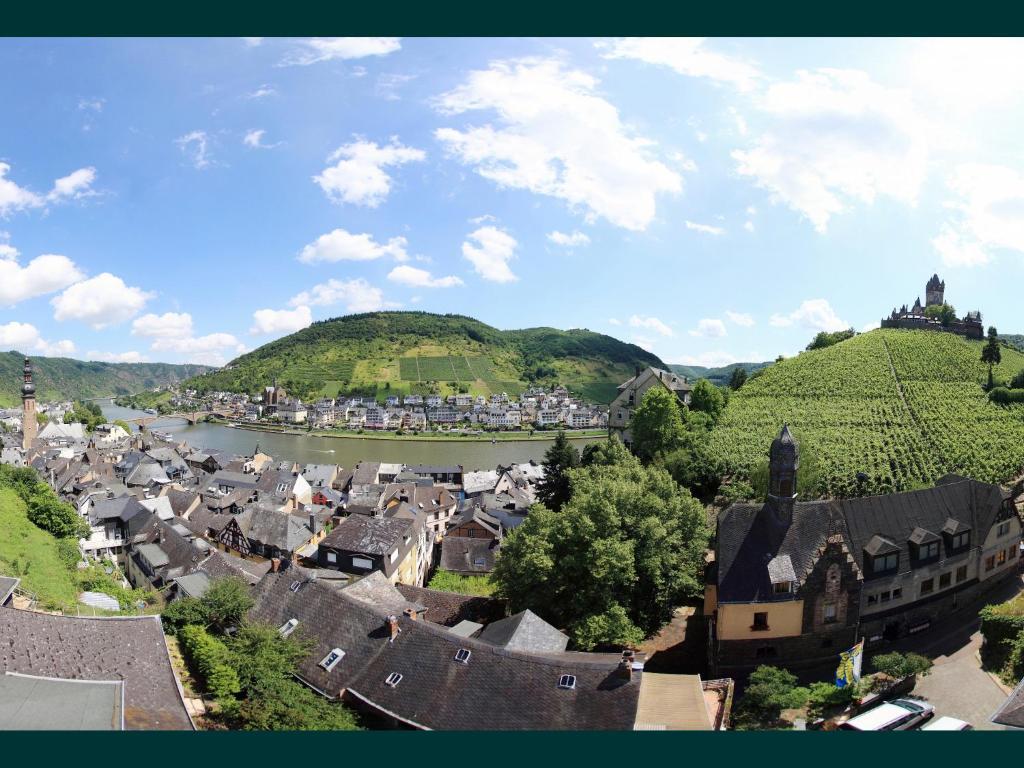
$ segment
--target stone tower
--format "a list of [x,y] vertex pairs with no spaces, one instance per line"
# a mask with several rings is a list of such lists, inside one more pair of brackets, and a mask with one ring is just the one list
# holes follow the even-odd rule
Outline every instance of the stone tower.
[[944,281],[941,281],[936,273],[932,277],[928,282],[926,286],[926,306],[942,305],[944,302]]
[[769,455],[769,480],[768,503],[787,517],[791,516],[796,495],[796,488],[799,465],[799,449],[787,425],[784,425],[778,437],[772,442]]
[[23,435],[23,447],[26,451],[31,447],[38,433],[38,429],[35,396],[35,388],[32,377],[32,368],[30,360],[26,356],[23,370],[24,376],[22,389],[23,409],[22,427]]

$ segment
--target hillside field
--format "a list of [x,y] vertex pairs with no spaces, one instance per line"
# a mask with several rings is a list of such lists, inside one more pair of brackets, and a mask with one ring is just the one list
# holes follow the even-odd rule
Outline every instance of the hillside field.
[[[713,450],[724,462],[729,473],[744,478],[766,458],[770,444],[784,422],[790,425],[796,437],[813,446],[819,465],[821,493],[842,496],[899,491],[932,483],[945,473],[954,472],[997,483],[1015,478],[1024,467],[1024,405],[999,406],[989,402],[982,386],[987,379],[987,366],[979,362],[983,344],[948,333],[885,329],[866,333],[828,348],[800,354],[762,370],[735,393],[711,436]],[[1001,364],[994,369],[996,382],[1005,381],[1024,368],[1024,353],[1003,346]],[[867,473],[868,481],[858,484],[857,472]]]
[[618,385],[633,375],[636,365],[665,367],[660,359],[638,347],[585,329],[561,330],[541,327],[505,332],[468,317],[417,312],[377,312],[322,321],[237,358],[220,371],[191,380],[188,384],[202,391],[217,390],[256,392],[274,381],[306,400],[343,393],[374,395],[380,400],[389,395],[467,393],[484,396],[502,392],[515,396],[533,384],[563,384],[592,402],[609,403]]

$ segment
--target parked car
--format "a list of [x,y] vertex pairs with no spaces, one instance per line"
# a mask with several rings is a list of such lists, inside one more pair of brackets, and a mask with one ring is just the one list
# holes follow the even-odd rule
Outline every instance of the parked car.
[[933,720],[923,727],[921,730],[928,731],[960,731],[973,730],[973,726],[968,722],[955,718],[947,716],[943,716]]
[[840,726],[841,729],[863,731],[880,731],[907,730],[931,718],[934,714],[934,706],[927,702],[913,699],[899,698],[879,705],[851,719]]

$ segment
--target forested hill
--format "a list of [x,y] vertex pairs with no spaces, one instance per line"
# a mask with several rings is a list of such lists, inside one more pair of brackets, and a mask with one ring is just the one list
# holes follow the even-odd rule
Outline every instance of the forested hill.
[[[121,363],[89,362],[67,358],[31,357],[37,400],[44,402],[60,400],[124,395],[161,386],[166,386],[212,370],[209,366],[187,364],[181,365],[162,363]],[[0,406],[9,407],[20,403],[25,353],[14,351],[0,353]]]
[[[824,349],[812,351],[776,363],[753,375],[732,397],[711,437],[713,450],[731,476],[746,477],[763,463],[772,440],[786,422],[816,462],[822,491],[834,496],[859,495],[905,490],[929,484],[950,471],[986,481],[1001,482],[1015,478],[1024,467],[1024,405],[1001,406],[990,402],[983,388],[989,368],[980,361],[983,342],[971,341],[950,333],[884,329],[862,334]],[[1024,368],[1024,354],[1004,346],[994,374],[997,383],[1007,382]]]
[[717,385],[722,386],[728,385],[736,368],[743,368],[748,375],[768,366],[771,362],[741,362],[719,367],[694,366],[679,364],[670,364],[669,369],[676,373],[686,377],[689,381],[695,381],[702,378],[706,379]]
[[560,383],[598,402],[609,402],[618,384],[633,375],[636,365],[666,367],[658,357],[635,345],[583,329],[563,330],[545,328],[502,331],[469,317],[418,312],[375,312],[325,320],[263,346],[232,361],[222,370],[196,378],[189,383],[203,391],[220,390],[255,392],[275,380],[287,390],[306,399],[346,392],[386,395],[468,392],[475,394],[502,392],[514,395],[530,385]]

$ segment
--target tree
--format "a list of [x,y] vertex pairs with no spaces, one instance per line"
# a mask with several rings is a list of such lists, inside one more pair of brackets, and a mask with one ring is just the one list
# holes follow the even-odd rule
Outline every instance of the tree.
[[748,685],[737,705],[736,719],[738,727],[747,728],[775,727],[781,716],[782,710],[799,708],[806,704],[810,694],[809,689],[797,686],[797,677],[787,670],[773,666],[761,665],[749,676]]
[[248,584],[238,576],[230,576],[214,580],[201,599],[206,615],[207,624],[213,629],[223,633],[228,627],[237,627],[243,622],[249,610],[254,604]]
[[122,428],[130,435],[132,431],[131,425],[126,421],[119,419],[112,421],[113,424]]
[[748,375],[746,369],[740,366],[733,369],[730,379],[729,386],[732,390],[739,390],[746,382]]
[[632,449],[641,460],[649,461],[659,454],[667,453],[679,446],[685,429],[682,407],[676,395],[662,386],[652,386],[644,395],[639,406],[634,413],[630,425],[632,436]]
[[877,671],[897,680],[917,674],[927,675],[933,663],[928,658],[916,653],[903,654],[898,652],[887,653],[872,657],[872,667]]
[[957,319],[955,307],[946,303],[939,305],[932,305],[925,308],[924,313],[927,318],[938,320],[944,327],[948,327]]
[[1016,374],[1015,374],[1011,381],[1010,386],[1013,389],[1024,389],[1024,369],[1023,369]]
[[576,448],[570,443],[564,431],[560,429],[553,443],[544,454],[544,477],[537,483],[536,494],[538,501],[557,513],[569,501],[570,493],[568,471],[580,466],[580,455]]
[[725,406],[725,397],[720,389],[706,379],[699,379],[692,388],[689,406],[692,411],[705,413],[710,417],[712,424],[716,423]]
[[856,331],[852,328],[834,332],[820,331],[806,347],[807,351],[826,348],[856,336]]
[[679,448],[663,456],[661,463],[679,485],[687,489],[697,497],[706,500],[712,499],[717,493],[725,467],[724,463],[718,455],[711,450],[708,430],[690,428],[686,433]]
[[993,367],[1001,362],[1001,351],[997,331],[995,327],[990,326],[988,330],[987,339],[981,353],[981,361],[988,365],[988,389],[993,388]]
[[627,645],[659,628],[671,615],[672,608],[682,600],[700,593],[708,531],[704,508],[687,491],[679,487],[662,467],[646,466],[624,448],[618,438],[611,438],[592,453],[590,466],[570,470],[571,499],[558,514],[536,505],[523,523],[505,538],[492,576],[499,597],[509,600],[513,611],[529,608],[551,623],[568,629],[576,647],[588,649],[598,645]]

